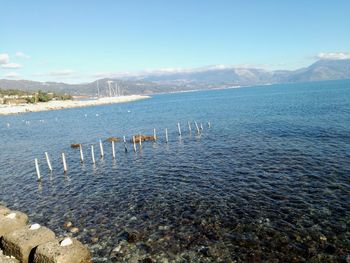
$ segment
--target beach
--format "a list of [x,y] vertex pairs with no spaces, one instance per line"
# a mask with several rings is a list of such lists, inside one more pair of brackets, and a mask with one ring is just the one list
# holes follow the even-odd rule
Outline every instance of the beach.
[[100,105],[122,103],[129,102],[144,99],[150,98],[149,96],[135,95],[128,96],[112,97],[107,97],[95,99],[87,100],[73,100],[55,101],[43,102],[35,104],[30,104],[8,105],[0,105],[0,115],[7,115],[24,113],[31,112],[36,112],[54,110],[66,109],[71,108],[75,108],[91,106],[96,106]]

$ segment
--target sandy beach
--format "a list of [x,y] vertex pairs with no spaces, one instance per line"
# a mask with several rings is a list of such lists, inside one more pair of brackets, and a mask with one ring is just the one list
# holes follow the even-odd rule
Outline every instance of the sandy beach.
[[96,106],[100,105],[122,103],[129,102],[144,99],[150,98],[149,96],[135,95],[129,95],[131,96],[110,97],[106,97],[97,99],[85,100],[75,100],[55,101],[45,102],[34,104],[7,105],[0,105],[0,115],[4,115],[17,114],[31,112],[36,112],[52,110],[57,110],[71,108],[75,108],[91,106]]

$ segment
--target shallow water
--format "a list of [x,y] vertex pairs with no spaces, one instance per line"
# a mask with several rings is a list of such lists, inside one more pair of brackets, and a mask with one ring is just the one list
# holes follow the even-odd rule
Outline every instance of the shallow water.
[[[333,81],[307,84],[281,85],[175,94],[155,95],[152,99],[130,103],[0,117],[0,200],[12,208],[28,213],[31,220],[52,228],[57,234],[75,236],[88,245],[96,262],[253,262],[350,262],[350,81]],[[128,143],[128,153],[124,152],[123,144],[116,143],[117,159],[112,160],[110,143],[104,142],[105,158],[99,159],[98,140],[113,136],[129,136],[140,133],[152,136],[153,128],[157,128],[158,142],[143,142],[141,151],[133,152],[132,145]],[[70,148],[70,143],[82,143],[85,155],[84,165],[79,162],[79,151]],[[40,184],[36,181],[34,158],[39,158],[43,180]],[[60,156],[62,150],[66,153],[69,172],[64,176]],[[50,175],[45,162],[44,151],[50,153],[54,171]],[[89,150],[91,144],[95,144],[96,166],[92,165]],[[201,136],[195,134],[194,120],[204,126]],[[73,233],[63,225],[70,222],[81,231]],[[169,130],[169,144],[165,143],[164,128]],[[177,132],[177,121],[183,129],[181,139]],[[192,121],[192,134],[188,132],[187,121]],[[208,120],[213,126],[209,129],[207,125]]]

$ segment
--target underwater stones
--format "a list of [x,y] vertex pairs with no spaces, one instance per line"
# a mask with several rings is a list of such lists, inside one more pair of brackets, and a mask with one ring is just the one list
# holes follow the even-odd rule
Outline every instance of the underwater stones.
[[135,231],[123,231],[119,236],[119,238],[126,240],[129,243],[135,243],[139,241],[141,236],[139,232]]
[[327,239],[324,235],[320,235],[320,239],[319,237],[320,241],[327,241]]
[[99,239],[98,237],[93,237],[90,239],[92,243],[97,243]]
[[32,259],[34,250],[37,246],[55,239],[55,234],[49,229],[45,227],[41,227],[34,230],[30,230],[30,227],[27,226],[20,229],[14,231],[3,236],[2,245],[3,245],[4,253],[7,255],[11,255],[17,258],[23,263],[27,263]]
[[69,228],[73,226],[73,223],[70,221],[68,221],[64,223],[64,227],[67,228]]
[[79,263],[87,263],[91,262],[91,255],[89,250],[81,243],[77,240],[73,238],[66,238],[62,240],[57,239],[47,243],[39,245],[36,250],[33,263],[54,263],[58,262],[63,263],[72,263],[70,262]]
[[73,233],[78,233],[80,231],[79,228],[75,227],[71,227],[73,228],[70,228],[70,232]]
[[199,253],[206,257],[210,257],[211,253],[210,255],[210,251],[208,247],[201,246],[198,250]]
[[25,214],[21,212],[17,211],[11,211],[6,214],[2,215],[0,215],[0,238],[6,234],[23,227],[28,223],[28,216]]

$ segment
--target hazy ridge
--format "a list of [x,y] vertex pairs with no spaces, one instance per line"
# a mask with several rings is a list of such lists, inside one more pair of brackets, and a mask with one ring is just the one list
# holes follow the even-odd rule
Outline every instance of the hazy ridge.
[[184,91],[193,90],[225,88],[235,86],[245,86],[271,84],[307,82],[314,81],[345,79],[350,79],[350,59],[344,59],[342,60],[319,60],[308,67],[292,71],[282,70],[269,71],[255,68],[231,67],[219,67],[205,68],[191,71],[175,72],[162,72],[124,77],[100,79],[89,83],[75,84],[69,84],[61,82],[41,82],[26,80],[16,80],[0,79],[0,88],[9,89],[18,89],[28,91],[34,91],[40,89],[44,91],[64,92],[74,95],[84,95],[93,96],[97,95],[97,81],[101,95],[109,95],[108,82],[111,80],[118,84],[119,90],[119,94],[123,95],[140,94],[147,94]]

